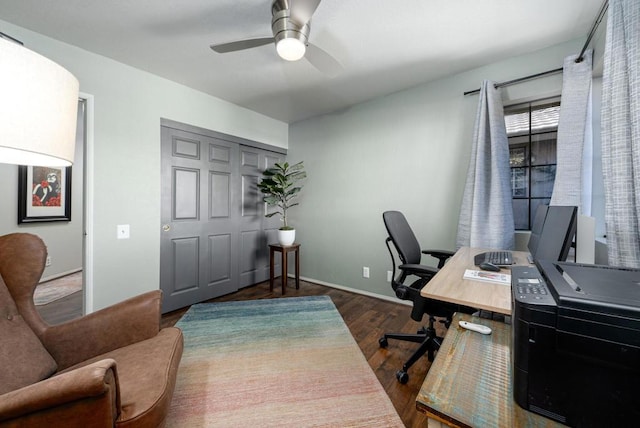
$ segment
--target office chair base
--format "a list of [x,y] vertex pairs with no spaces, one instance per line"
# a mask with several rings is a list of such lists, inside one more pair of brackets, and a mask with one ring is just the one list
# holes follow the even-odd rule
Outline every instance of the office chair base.
[[440,348],[443,338],[436,335],[433,325],[434,320],[430,319],[430,326],[421,328],[417,334],[393,333],[384,334],[379,340],[379,346],[386,349],[388,345],[388,339],[407,341],[420,344],[419,348],[414,352],[401,369],[396,372],[396,377],[399,383],[403,384],[407,383],[409,379],[408,370],[419,358],[426,354],[429,361],[433,361],[435,357],[435,352]]
[[408,374],[407,372],[403,370],[400,370],[396,372],[396,377],[398,382],[402,384],[406,384],[408,382],[409,378]]

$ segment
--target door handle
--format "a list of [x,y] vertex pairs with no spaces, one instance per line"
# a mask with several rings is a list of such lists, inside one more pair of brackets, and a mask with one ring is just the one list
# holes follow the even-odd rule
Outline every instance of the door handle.
[[162,226],[163,231],[166,232],[170,231],[171,227],[170,225],[166,224]]

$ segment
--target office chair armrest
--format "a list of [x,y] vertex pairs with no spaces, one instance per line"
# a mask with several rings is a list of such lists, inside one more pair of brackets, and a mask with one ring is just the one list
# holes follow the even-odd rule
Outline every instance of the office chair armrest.
[[424,265],[418,264],[403,264],[398,266],[400,270],[409,275],[414,275],[423,278],[429,278],[434,276],[439,270],[439,269]]
[[451,251],[445,250],[433,250],[429,249],[431,250],[422,250],[423,255],[424,254],[429,255],[439,260],[438,265],[438,269],[442,268],[447,260],[455,254],[456,253]]

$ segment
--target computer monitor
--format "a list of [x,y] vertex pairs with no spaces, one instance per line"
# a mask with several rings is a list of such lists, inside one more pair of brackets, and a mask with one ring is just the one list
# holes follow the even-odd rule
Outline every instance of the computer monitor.
[[542,231],[549,206],[545,204],[540,204],[537,208],[532,225],[531,230],[531,234],[529,239],[528,246],[529,251],[532,256],[536,253]]
[[530,239],[529,249],[533,260],[565,261],[566,260],[576,232],[577,222],[577,206],[546,206],[543,224],[538,237],[538,233],[535,234],[533,229],[539,227],[538,222],[542,220],[537,217],[543,215],[544,208],[540,207],[537,211],[532,230],[533,243]]
[[[532,227],[528,247],[530,254],[527,258],[530,264],[537,260],[566,261],[571,246],[576,233],[577,223],[577,206],[550,206],[542,204],[537,208]],[[485,262],[500,266],[509,266],[513,264],[513,254],[508,251],[490,251],[474,255],[474,264],[478,266]]]

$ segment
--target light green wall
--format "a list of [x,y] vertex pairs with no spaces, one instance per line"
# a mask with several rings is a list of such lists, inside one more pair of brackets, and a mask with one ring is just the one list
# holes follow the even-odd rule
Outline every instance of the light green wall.
[[[289,131],[289,158],[291,162],[305,160],[308,178],[300,199],[300,206],[292,210],[292,219],[297,229],[297,241],[301,243],[301,272],[304,277],[335,285],[391,296],[392,292],[386,280],[386,272],[392,268],[384,242],[386,236],[381,213],[386,210],[402,210],[424,248],[454,249],[459,211],[471,147],[472,132],[478,100],[477,95],[464,97],[462,92],[478,88],[484,78],[499,82],[561,67],[565,56],[579,52],[583,41],[577,40],[466,72],[370,101],[339,112],[292,124]],[[562,75],[555,75],[502,89],[505,103],[560,94]],[[362,278],[362,266],[370,267],[370,279]]]
[[[94,261],[93,307],[98,309],[143,292],[159,288],[160,198],[160,119],[165,118],[284,148],[288,145],[288,125],[181,85],[10,24],[0,20],[0,30],[24,42],[25,46],[57,62],[75,75],[80,83],[80,91],[95,96],[94,188],[90,190],[94,198],[94,246],[91,250]],[[130,224],[131,238],[127,240],[116,240],[116,228],[117,224]],[[2,222],[13,224],[16,215],[3,213]],[[3,191],[9,200],[13,199],[13,190]]]

